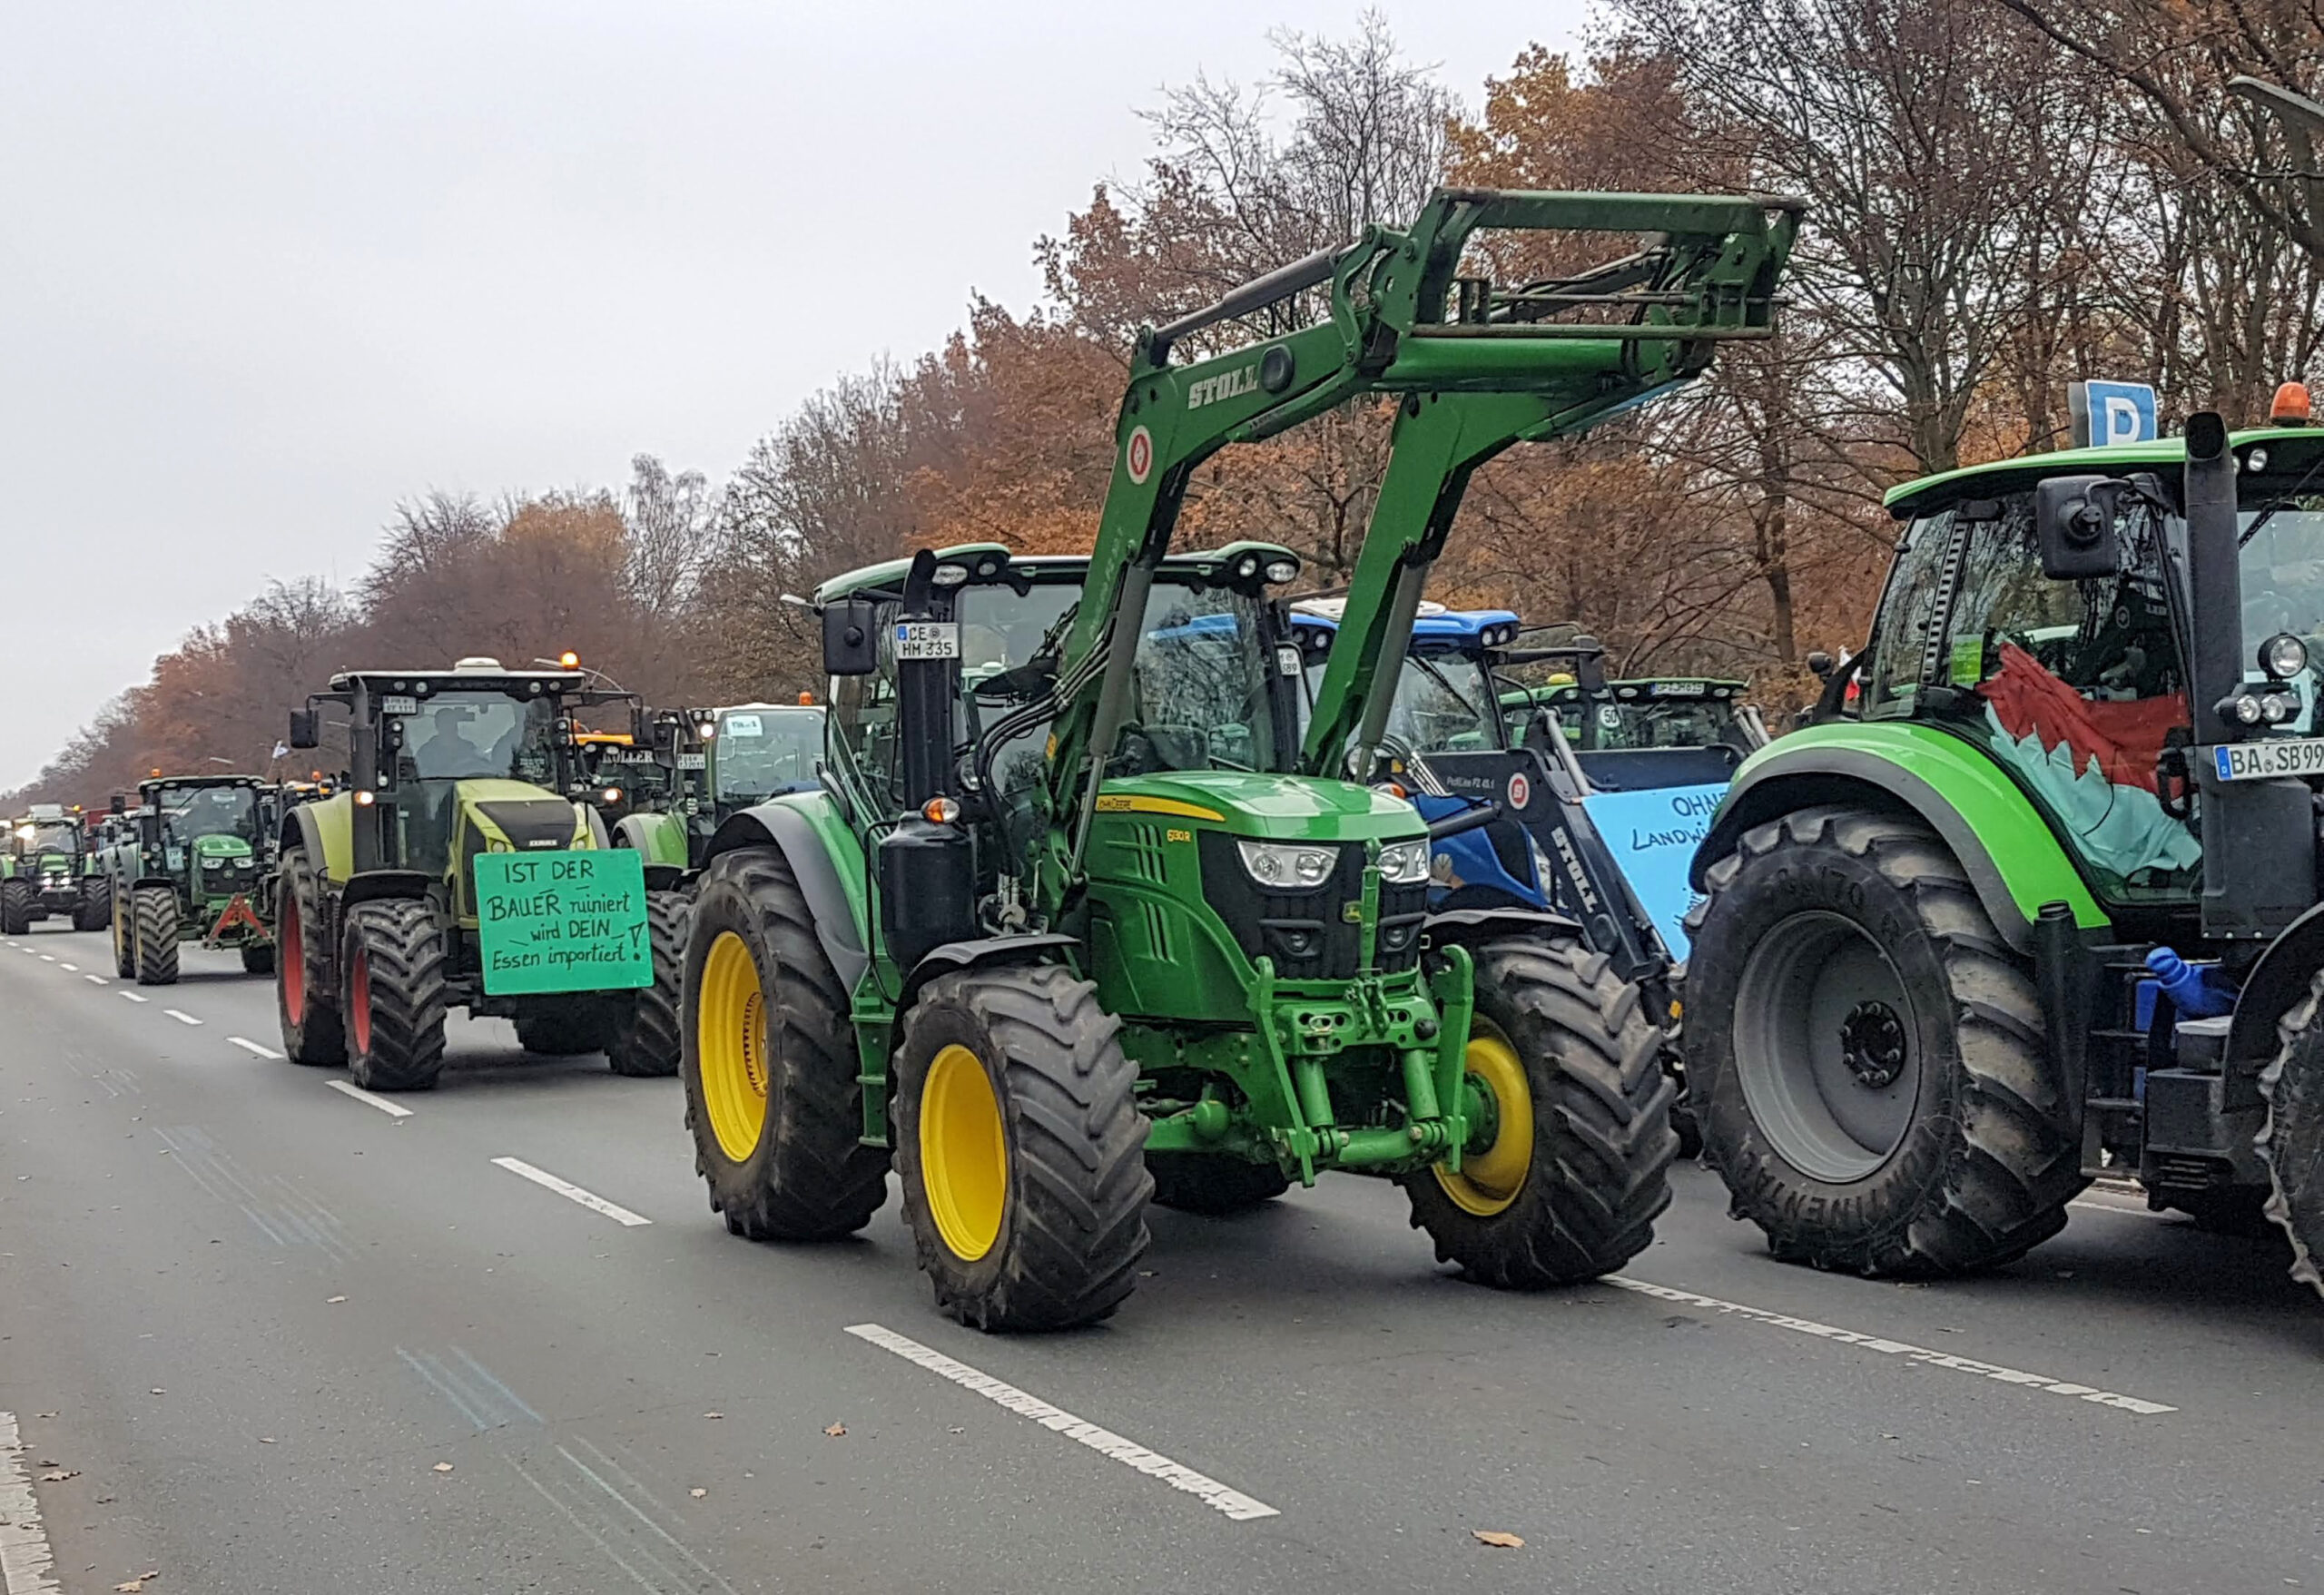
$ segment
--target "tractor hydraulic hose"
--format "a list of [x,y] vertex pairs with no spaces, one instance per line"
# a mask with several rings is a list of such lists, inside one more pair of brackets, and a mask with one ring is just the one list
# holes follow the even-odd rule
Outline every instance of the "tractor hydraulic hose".
[[1498,801],[1482,806],[1455,812],[1429,823],[1427,830],[1428,838],[1433,842],[1447,840],[1484,827],[1503,817],[1507,811]]
[[1165,362],[1177,340],[1214,324],[1244,316],[1330,280],[1349,246],[1344,243],[1324,249],[1242,285],[1214,304],[1154,330],[1148,350],[1149,358],[1157,366]]

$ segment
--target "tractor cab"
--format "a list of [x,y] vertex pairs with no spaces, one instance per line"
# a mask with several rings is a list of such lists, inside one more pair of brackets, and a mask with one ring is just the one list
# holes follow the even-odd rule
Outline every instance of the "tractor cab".
[[789,704],[753,703],[713,710],[712,731],[704,744],[712,812],[717,821],[784,793],[806,790],[815,785],[824,742],[825,709],[803,701]]

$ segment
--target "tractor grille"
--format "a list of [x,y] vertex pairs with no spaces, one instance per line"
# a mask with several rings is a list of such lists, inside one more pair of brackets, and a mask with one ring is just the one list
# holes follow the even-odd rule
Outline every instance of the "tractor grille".
[[[1345,918],[1346,906],[1361,901],[1364,851],[1360,844],[1341,844],[1334,874],[1322,885],[1307,891],[1261,890],[1242,865],[1233,836],[1206,830],[1198,836],[1205,897],[1220,916],[1247,958],[1270,957],[1280,980],[1349,980],[1358,974],[1362,953],[1362,927]],[[1381,923],[1376,952],[1379,970],[1397,973],[1411,969],[1417,960],[1427,891],[1425,884],[1393,886],[1383,884],[1380,895]]]

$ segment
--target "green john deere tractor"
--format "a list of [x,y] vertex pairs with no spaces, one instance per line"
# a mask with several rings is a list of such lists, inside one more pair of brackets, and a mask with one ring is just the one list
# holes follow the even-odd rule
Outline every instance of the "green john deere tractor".
[[[1600,1275],[1637,1254],[1668,1196],[1669,1092],[1638,995],[1579,947],[1571,921],[1513,910],[1428,914],[1429,831],[1408,802],[1342,775],[1373,763],[1414,612],[1472,469],[1510,442],[1566,435],[1697,374],[1726,338],[1765,337],[1797,210],[1761,200],[1442,192],[1413,224],[1296,262],[1138,340],[1096,550],[1068,579],[993,545],[932,552],[827,582],[815,596],[833,690],[821,783],[733,815],[709,842],[687,944],[683,1072],[699,1167],[731,1231],[761,1240],[827,1238],[861,1229],[883,1200],[891,1148],[920,1259],[944,1311],[985,1329],[1049,1328],[1104,1317],[1131,1291],[1157,1182],[1187,1206],[1231,1209],[1336,1168],[1398,1180],[1441,1255],[1493,1285],[1536,1286]],[[1257,545],[1173,559],[1168,540],[1192,471],[1224,445],[1263,438],[1369,394],[1397,400],[1391,467],[1304,739],[1273,682],[1302,669],[1269,615],[1297,560]],[[1591,273],[1511,290],[1457,271],[1480,231],[1551,230],[1649,234],[1643,249]],[[1177,346],[1259,314],[1275,330],[1260,342],[1178,365]],[[1289,331],[1309,290],[1328,312]]]
[[[105,852],[103,865],[111,883],[109,919],[116,972],[147,986],[173,984],[180,979],[180,942],[195,940],[207,949],[236,949],[246,973],[271,973],[275,953],[266,886],[272,869],[273,838],[265,828],[267,787],[256,776],[183,775],[152,778],[140,783],[137,816]],[[115,794],[113,815],[127,820],[127,798]]]
[[0,849],[0,934],[21,935],[53,915],[67,917],[75,931],[102,929],[109,911],[107,882],[100,868],[79,810],[54,803],[35,803],[9,824],[5,849]]
[[635,695],[595,689],[580,669],[510,669],[489,658],[463,658],[448,670],[342,672],[290,718],[291,747],[318,745],[321,702],[346,708],[351,766],[336,794],[299,803],[283,813],[277,888],[279,1011],[286,1053],[302,1065],[346,1065],[357,1083],[382,1091],[432,1088],[444,1064],[445,1019],[452,1008],[512,1019],[526,1050],[556,1057],[605,1050],[615,1073],[633,1073],[635,990],[652,982],[645,891],[635,854],[612,849],[597,811],[567,796],[578,773],[576,712]]
[[2007,1263],[2063,1227],[2070,1201],[2093,1176],[2135,1177],[2152,1205],[2224,1230],[2280,1226],[2311,1285],[2324,1236],[2324,438],[2299,404],[2280,426],[2231,435],[2216,414],[2194,415],[2183,437],[2007,460],[1909,483],[1888,496],[1904,532],[1867,645],[1831,674],[1815,722],[1747,761],[1693,863],[1699,891],[1686,1019],[1688,1068],[1703,1101],[1707,1156],[1778,1256],[1870,1274],[1945,1274]]

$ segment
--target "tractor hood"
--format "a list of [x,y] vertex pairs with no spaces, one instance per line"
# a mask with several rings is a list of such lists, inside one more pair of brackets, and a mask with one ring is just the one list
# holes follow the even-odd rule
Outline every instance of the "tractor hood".
[[593,835],[584,813],[570,801],[527,783],[504,779],[471,779],[458,782],[457,789],[459,805],[474,816],[477,828],[487,842],[502,843],[514,852],[590,848]]
[[249,843],[240,837],[224,834],[211,834],[195,838],[192,844],[195,856],[207,860],[250,856],[252,851]]
[[1227,772],[1193,772],[1108,781],[1098,800],[1098,812],[1134,812],[1210,822],[1235,835],[1285,841],[1398,841],[1423,836],[1424,828],[1411,802],[1356,783],[1296,776]]

